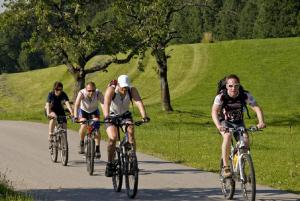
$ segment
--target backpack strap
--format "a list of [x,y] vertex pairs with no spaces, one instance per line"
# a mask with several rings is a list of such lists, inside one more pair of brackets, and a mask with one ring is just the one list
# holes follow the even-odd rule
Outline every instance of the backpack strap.
[[[241,87],[240,91],[239,92],[240,94],[238,96],[241,102],[242,108],[241,108],[243,112],[243,108],[246,108],[247,115],[250,120],[251,118],[246,102],[247,97],[246,93],[249,92],[245,90]],[[227,94],[227,90],[221,90],[220,94],[222,94],[222,102],[223,100],[222,108],[224,108],[227,104],[229,99],[229,95]]]
[[[128,93],[132,106],[133,109],[133,103],[132,98],[131,89],[129,86],[128,91]],[[114,100],[116,96],[116,95],[115,91],[114,94],[112,98],[112,100]]]

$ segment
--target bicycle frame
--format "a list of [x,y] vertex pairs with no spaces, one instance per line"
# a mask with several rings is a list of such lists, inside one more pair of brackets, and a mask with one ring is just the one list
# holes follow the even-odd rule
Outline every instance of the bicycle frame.
[[[245,144],[244,134],[248,131],[254,132],[259,130],[255,127],[251,127],[247,129],[243,127],[239,127],[237,128],[226,128],[226,131],[231,133],[231,135],[237,134],[238,141],[234,146],[233,138],[231,142],[231,149],[229,157],[229,161],[231,169],[232,175],[231,177],[222,177],[222,172],[220,169],[220,178],[222,189],[223,194],[226,199],[232,199],[234,195],[235,189],[235,181],[241,182],[241,187],[244,199],[254,201],[256,196],[256,185],[255,172],[254,167],[249,148]],[[222,170],[223,164],[223,159],[221,159],[220,166]]]
[[[234,132],[238,133],[239,141],[235,144],[237,145],[233,146],[233,142],[232,140],[231,147],[231,152],[230,157],[233,164],[232,164],[234,176],[236,176],[237,179],[238,177],[238,181],[245,181],[245,176],[243,170],[242,163],[242,159],[244,156],[245,155],[250,155],[250,151],[249,148],[245,147],[244,137],[243,134],[244,134],[246,130],[242,127],[240,128],[239,128]],[[234,155],[237,154],[237,161],[235,165],[234,161]]]
[[[117,140],[118,142],[116,145],[115,156],[116,158],[114,163],[116,168],[114,174],[112,178],[114,188],[116,192],[120,192],[122,187],[123,179],[123,174],[125,177],[125,181],[127,194],[129,198],[133,198],[136,196],[138,188],[138,162],[133,145],[129,143],[129,138],[127,128],[131,125],[140,125],[145,122],[140,121],[133,123],[127,123],[120,117],[115,117],[111,123],[117,127],[117,132],[118,136]],[[121,140],[120,133],[120,128],[124,134],[124,136]],[[125,126],[125,128],[122,127]]]
[[67,133],[67,129],[65,128],[63,128],[64,120],[68,117],[64,116],[58,116],[58,117],[54,119],[55,123],[55,124],[53,140],[51,141],[49,146],[51,159],[53,162],[57,162],[58,152],[59,150],[61,154],[61,159],[62,165],[66,166],[68,162],[68,150]]

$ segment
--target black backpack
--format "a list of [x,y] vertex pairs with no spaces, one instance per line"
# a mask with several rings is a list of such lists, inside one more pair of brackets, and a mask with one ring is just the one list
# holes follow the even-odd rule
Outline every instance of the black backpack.
[[[226,82],[226,77],[225,77],[219,81],[217,85],[217,95],[219,94],[223,94],[223,100],[222,109],[226,106],[229,99],[230,98],[228,94],[227,95]],[[240,100],[243,108],[246,108],[248,118],[250,119],[251,118],[249,112],[246,102],[247,97],[246,93],[249,91],[245,90],[244,90],[243,86],[240,85],[239,89],[239,93],[238,97]],[[222,112],[219,115],[220,120],[224,120],[225,118]]]

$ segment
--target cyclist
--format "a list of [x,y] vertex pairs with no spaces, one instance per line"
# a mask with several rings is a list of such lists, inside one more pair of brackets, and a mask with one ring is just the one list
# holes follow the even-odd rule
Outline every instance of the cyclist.
[[[130,111],[129,113],[129,106],[131,101],[133,100],[138,108],[142,117],[143,121],[146,122],[150,121],[150,118],[147,116],[144,105],[140,96],[137,89],[131,86],[129,78],[127,75],[120,75],[117,80],[113,80],[110,84],[106,90],[104,98],[104,106],[103,111],[106,124],[106,131],[109,138],[107,150],[108,150],[108,161],[105,174],[107,177],[111,177],[113,173],[113,166],[112,161],[114,157],[115,149],[115,145],[118,138],[118,134],[117,127],[111,122],[115,116],[121,117],[126,123],[132,123],[132,116]],[[129,137],[129,143],[131,143],[135,149],[136,144],[135,143],[134,133],[134,129],[133,125],[129,125],[127,130]]]
[[[74,118],[75,120],[79,119],[80,121],[84,121],[90,119],[92,119],[99,122],[100,112],[98,107],[99,101],[101,106],[103,109],[103,99],[104,101],[103,95],[97,88],[96,90],[96,86],[94,82],[88,82],[85,88],[79,91],[76,100],[74,107]],[[100,123],[96,123],[95,126],[97,130],[97,133],[95,137],[96,148],[95,153],[95,158],[99,158],[101,157],[100,150],[100,140],[101,138],[99,129],[100,127]],[[84,132],[86,128],[86,124],[81,124],[79,131],[80,139],[80,147],[79,154],[84,154]]]
[[[67,95],[63,90],[63,85],[60,81],[56,81],[53,86],[53,90],[48,94],[46,102],[45,111],[46,115],[49,119],[49,141],[53,140],[52,139],[55,126],[55,122],[57,117],[60,116],[65,116],[65,112],[63,104],[64,103],[72,116],[73,116],[73,112],[71,106],[69,102],[69,99]],[[67,121],[65,117],[63,120],[63,128],[67,129],[66,128],[66,125]]]
[[[249,92],[239,89],[241,88],[240,83],[238,76],[232,74],[227,76],[225,80],[226,84],[226,89],[217,95],[214,100],[211,113],[213,121],[215,125],[221,134],[223,138],[222,148],[223,170],[223,177],[231,177],[231,171],[227,161],[229,157],[231,141],[231,134],[224,128],[230,128],[245,127],[243,116],[244,104],[248,104],[256,114],[258,121],[257,128],[265,128],[264,116],[262,110],[253,97]],[[245,140],[246,146],[249,146],[249,139],[247,133],[244,133]],[[219,118],[219,114],[224,115],[224,119],[220,120]]]

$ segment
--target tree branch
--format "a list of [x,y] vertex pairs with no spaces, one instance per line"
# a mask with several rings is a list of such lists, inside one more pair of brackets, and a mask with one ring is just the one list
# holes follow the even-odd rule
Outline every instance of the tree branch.
[[67,66],[68,70],[71,74],[75,74],[76,70],[75,68],[70,61],[69,62],[68,56],[64,49],[60,48],[60,50],[63,56],[63,63]]
[[103,71],[107,69],[112,63],[119,64],[123,64],[127,63],[131,60],[133,56],[137,54],[139,49],[147,43],[150,39],[151,38],[147,38],[147,39],[135,46],[130,52],[125,59],[119,59],[115,56],[114,56],[110,59],[103,63],[90,68],[85,70],[85,73],[88,74],[93,73],[99,71]]

